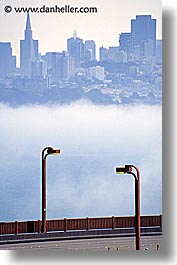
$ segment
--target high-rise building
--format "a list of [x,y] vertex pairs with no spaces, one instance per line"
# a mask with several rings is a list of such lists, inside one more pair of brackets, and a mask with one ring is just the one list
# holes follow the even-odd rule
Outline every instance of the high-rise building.
[[99,55],[100,61],[104,61],[108,60],[108,53],[109,51],[106,47],[105,49],[102,45],[102,47],[100,47],[99,51]]
[[31,76],[32,72],[32,63],[33,61],[33,66],[35,61],[38,61],[38,40],[33,40],[32,35],[31,25],[29,13],[28,12],[27,16],[25,33],[25,37],[24,40],[20,40],[20,66],[22,75],[27,76]]
[[119,36],[119,40],[120,50],[126,51],[128,55],[131,53],[132,53],[133,43],[133,38],[131,33],[129,32],[125,32],[127,33],[121,33]]
[[84,54],[84,47],[83,40],[77,37],[76,31],[74,31],[73,36],[72,38],[67,39],[67,51],[71,57],[75,59],[75,67],[78,68],[80,67],[80,64],[83,58]]
[[119,47],[115,46],[111,46],[110,48],[109,46],[108,55],[108,59],[112,61],[117,61],[117,56],[119,52]]
[[158,64],[162,64],[162,40],[157,40],[156,45],[156,59]]
[[16,57],[12,55],[12,51],[11,44],[10,42],[0,42],[0,78],[5,78],[5,76],[9,75],[14,73],[16,68]]
[[148,54],[149,52],[150,48],[150,44],[152,47],[150,56],[155,56],[156,54],[156,19],[152,19],[151,16],[152,15],[137,15],[136,18],[131,20],[131,33],[134,39],[133,40],[133,46],[139,46],[140,48],[140,56],[145,56],[145,49],[147,52],[147,44],[148,46]]
[[149,39],[150,40],[146,40],[144,43],[144,56],[146,57],[150,57],[154,55],[154,44],[153,40]]
[[47,76],[50,77],[51,81],[63,80],[67,80],[68,79],[75,74],[75,64],[74,66],[75,60],[66,52],[61,52],[63,53],[57,52],[49,52],[42,56],[42,57],[47,67]]
[[63,52],[62,55],[62,78],[63,80],[67,80],[71,77],[74,76],[75,72],[75,62],[74,58],[71,57],[67,52]]
[[51,77],[52,79],[56,79],[57,80],[62,78],[62,63],[61,61],[62,57],[62,53],[58,52],[48,52],[43,56],[42,57],[45,62],[46,62],[47,70],[47,75]]
[[127,63],[127,52],[123,50],[120,50],[120,47],[116,46],[112,46],[110,47],[108,48],[110,49],[103,48],[105,47],[100,47],[100,61],[106,61],[120,63]]
[[44,77],[46,75],[45,62],[41,60],[37,60],[39,61],[35,61],[31,63],[31,77]]
[[86,62],[93,61],[97,60],[96,59],[96,48],[95,41],[93,40],[86,40],[84,46],[84,58]]

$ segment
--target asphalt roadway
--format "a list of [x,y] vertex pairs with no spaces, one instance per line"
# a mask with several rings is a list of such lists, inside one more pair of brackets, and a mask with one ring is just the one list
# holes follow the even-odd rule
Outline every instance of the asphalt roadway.
[[[133,237],[109,237],[107,238],[93,238],[85,239],[87,238],[79,239],[70,239],[64,240],[48,241],[46,240],[41,242],[17,243],[13,243],[0,245],[0,250],[15,250],[26,249],[24,250],[31,249],[35,250],[38,249],[56,249],[73,251],[92,250],[103,250],[112,251],[131,250],[135,250],[135,238]],[[154,250],[156,251],[161,249],[162,247],[162,235],[154,235],[152,236],[142,236],[141,239],[141,250]]]

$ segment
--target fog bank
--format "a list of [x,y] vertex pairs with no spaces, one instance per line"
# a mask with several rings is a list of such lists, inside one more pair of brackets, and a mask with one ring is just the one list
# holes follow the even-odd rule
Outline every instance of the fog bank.
[[13,108],[0,104],[0,144],[1,148],[0,177],[1,201],[0,210],[1,214],[0,221],[37,219],[41,219],[41,151],[46,145],[61,148],[61,156],[48,156],[47,161],[47,218],[80,217],[85,216],[130,215],[134,214],[134,181],[131,175],[115,175],[115,167],[117,166],[131,163],[137,165],[141,171],[141,214],[148,214],[162,213],[162,166],[161,155],[162,151],[161,122],[161,107],[153,106],[97,106],[80,102],[65,106],[33,106]]

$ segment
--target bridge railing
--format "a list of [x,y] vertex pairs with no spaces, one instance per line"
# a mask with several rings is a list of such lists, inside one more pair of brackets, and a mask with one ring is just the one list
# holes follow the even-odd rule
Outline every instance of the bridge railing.
[[[58,231],[84,230],[103,229],[131,228],[135,226],[135,216],[113,216],[111,217],[100,217],[92,218],[88,217],[84,218],[68,218],[52,220],[47,220],[47,232]],[[41,229],[42,221],[40,220],[33,220],[31,221],[24,221],[6,222],[0,223],[0,235],[14,234],[33,233],[40,233]],[[146,216],[141,216],[141,227],[162,227],[162,215],[148,215]]]

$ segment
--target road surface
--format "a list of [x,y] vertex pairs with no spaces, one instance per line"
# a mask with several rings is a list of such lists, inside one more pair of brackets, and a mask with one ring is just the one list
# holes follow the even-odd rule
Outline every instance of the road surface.
[[[92,250],[106,250],[110,251],[129,250],[135,250],[135,238],[133,237],[117,237],[109,238],[111,237],[107,238],[102,238],[80,239],[72,239],[64,240],[48,241],[46,240],[42,242],[34,242],[26,243],[20,242],[22,243],[8,244],[0,245],[0,250],[2,249],[6,250],[33,249],[56,249],[73,251]],[[144,250],[160,250],[162,247],[162,236],[160,235],[155,235],[153,236],[142,236],[141,239],[141,249]]]

